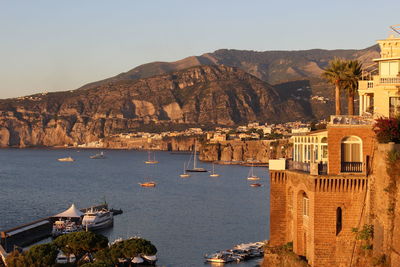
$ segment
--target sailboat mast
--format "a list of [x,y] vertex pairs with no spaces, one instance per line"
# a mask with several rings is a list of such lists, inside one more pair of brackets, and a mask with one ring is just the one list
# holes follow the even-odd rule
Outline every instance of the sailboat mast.
[[196,169],[196,143],[195,141],[194,154],[194,169]]

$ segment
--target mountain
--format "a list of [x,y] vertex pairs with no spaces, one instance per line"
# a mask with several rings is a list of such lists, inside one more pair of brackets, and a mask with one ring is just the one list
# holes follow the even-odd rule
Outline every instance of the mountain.
[[[286,98],[299,102],[303,109],[307,109],[316,118],[325,118],[334,112],[334,94],[333,87],[321,78],[321,74],[331,59],[337,57],[347,59],[357,59],[361,61],[366,69],[370,71],[374,69],[372,58],[379,58],[379,46],[375,45],[365,49],[357,50],[353,49],[343,50],[329,50],[317,49],[294,51],[266,51],[262,52],[241,50],[225,49],[218,50],[212,53],[207,53],[200,56],[192,56],[173,62],[155,62],[141,65],[128,71],[107,79],[88,84],[79,89],[84,90],[104,83],[113,82],[124,80],[135,80],[180,70],[195,66],[220,64],[233,67],[238,68],[274,86],[282,98]],[[346,110],[345,99],[342,100],[343,107],[342,110]]]
[[277,122],[313,117],[310,113],[306,110],[296,101],[282,98],[275,88],[263,81],[239,69],[221,65],[205,65],[188,68],[180,71],[138,79],[124,79],[92,84],[84,89],[65,92],[60,92],[30,96],[25,98],[0,100],[0,146],[32,146],[43,145],[50,146],[91,142],[103,137],[131,129],[139,129],[146,124],[154,124],[163,125],[167,129],[171,124],[212,125],[233,125],[250,121]]

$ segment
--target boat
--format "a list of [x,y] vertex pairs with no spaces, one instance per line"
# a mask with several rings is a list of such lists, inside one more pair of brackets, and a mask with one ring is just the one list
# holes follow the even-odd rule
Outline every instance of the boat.
[[193,156],[193,169],[186,169],[187,172],[207,172],[209,171],[203,168],[200,168],[196,166],[197,161],[196,154],[196,142],[195,145]]
[[75,160],[71,157],[66,157],[64,158],[59,158],[58,161],[61,162],[74,162]]
[[80,225],[73,221],[69,220],[62,220],[60,217],[60,219],[54,222],[53,224],[52,233],[52,237],[55,238],[61,235],[67,234],[75,232],[82,231],[82,225]]
[[109,210],[104,208],[100,210],[93,210],[93,208],[88,211],[85,214],[82,221],[82,225],[83,229],[90,230],[95,230],[109,227],[113,225],[113,213]]
[[191,177],[189,176],[191,175],[186,172],[186,165],[184,162],[183,173],[184,174],[180,174],[180,177],[185,178]]
[[261,178],[255,175],[254,172],[254,166],[252,165],[250,170],[249,172],[249,176],[248,174],[247,180],[260,180]]
[[105,159],[106,158],[103,152],[100,152],[100,153],[90,156],[90,159]]
[[158,260],[156,255],[141,255],[141,257],[144,261],[146,263],[152,265],[154,265],[157,261]]
[[148,151],[148,160],[145,161],[146,164],[155,164],[159,163],[159,162],[155,160],[155,153],[153,153],[153,159],[151,159],[151,153],[152,152]]
[[205,256],[206,260],[206,262],[219,263],[226,263],[234,261],[234,259],[232,258],[230,253],[222,252],[218,252],[213,254],[212,254],[208,256]]
[[131,258],[131,263],[137,265],[137,264],[141,264],[145,262],[144,261],[143,258],[139,256],[134,256],[136,257]]
[[254,183],[249,185],[252,187],[260,187],[263,185],[259,183]]
[[211,172],[210,177],[218,177],[221,175],[216,173],[215,172],[215,165],[213,162],[212,167],[212,174]]
[[142,187],[155,187],[156,185],[156,183],[152,181],[150,182],[140,183],[138,184]]

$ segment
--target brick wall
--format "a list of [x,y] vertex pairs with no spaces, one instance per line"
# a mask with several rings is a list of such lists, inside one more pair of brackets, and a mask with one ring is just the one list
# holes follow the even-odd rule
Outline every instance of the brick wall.
[[336,175],[341,173],[341,142],[344,137],[351,136],[357,136],[362,139],[363,163],[363,174],[366,170],[366,162],[367,156],[370,158],[373,152],[375,140],[375,135],[372,130],[372,126],[362,125],[357,126],[328,126],[328,174],[332,175]]
[[282,245],[286,243],[286,233],[287,235],[286,227],[287,219],[286,221],[287,209],[287,205],[286,200],[287,196],[286,191],[286,182],[287,180],[285,171],[271,171],[270,174],[271,187],[270,192],[270,244],[273,246],[277,246]]

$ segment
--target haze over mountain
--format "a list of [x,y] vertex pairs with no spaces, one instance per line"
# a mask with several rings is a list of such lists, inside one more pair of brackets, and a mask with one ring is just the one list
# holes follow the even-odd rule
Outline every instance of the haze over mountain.
[[[78,144],[90,142],[111,134],[131,130],[140,130],[145,125],[154,124],[168,130],[173,125],[233,125],[246,123],[250,121],[270,122],[282,122],[302,119],[307,120],[324,117],[332,112],[333,106],[331,86],[327,85],[320,77],[322,70],[333,57],[358,59],[369,64],[372,58],[378,57],[378,47],[374,46],[363,50],[338,50],[272,51],[262,52],[231,50],[220,50],[197,57],[190,57],[174,62],[157,62],[141,65],[129,71],[107,79],[85,85],[77,90],[36,95],[14,99],[0,100],[0,146],[21,146]],[[324,97],[319,100],[311,96]]]

